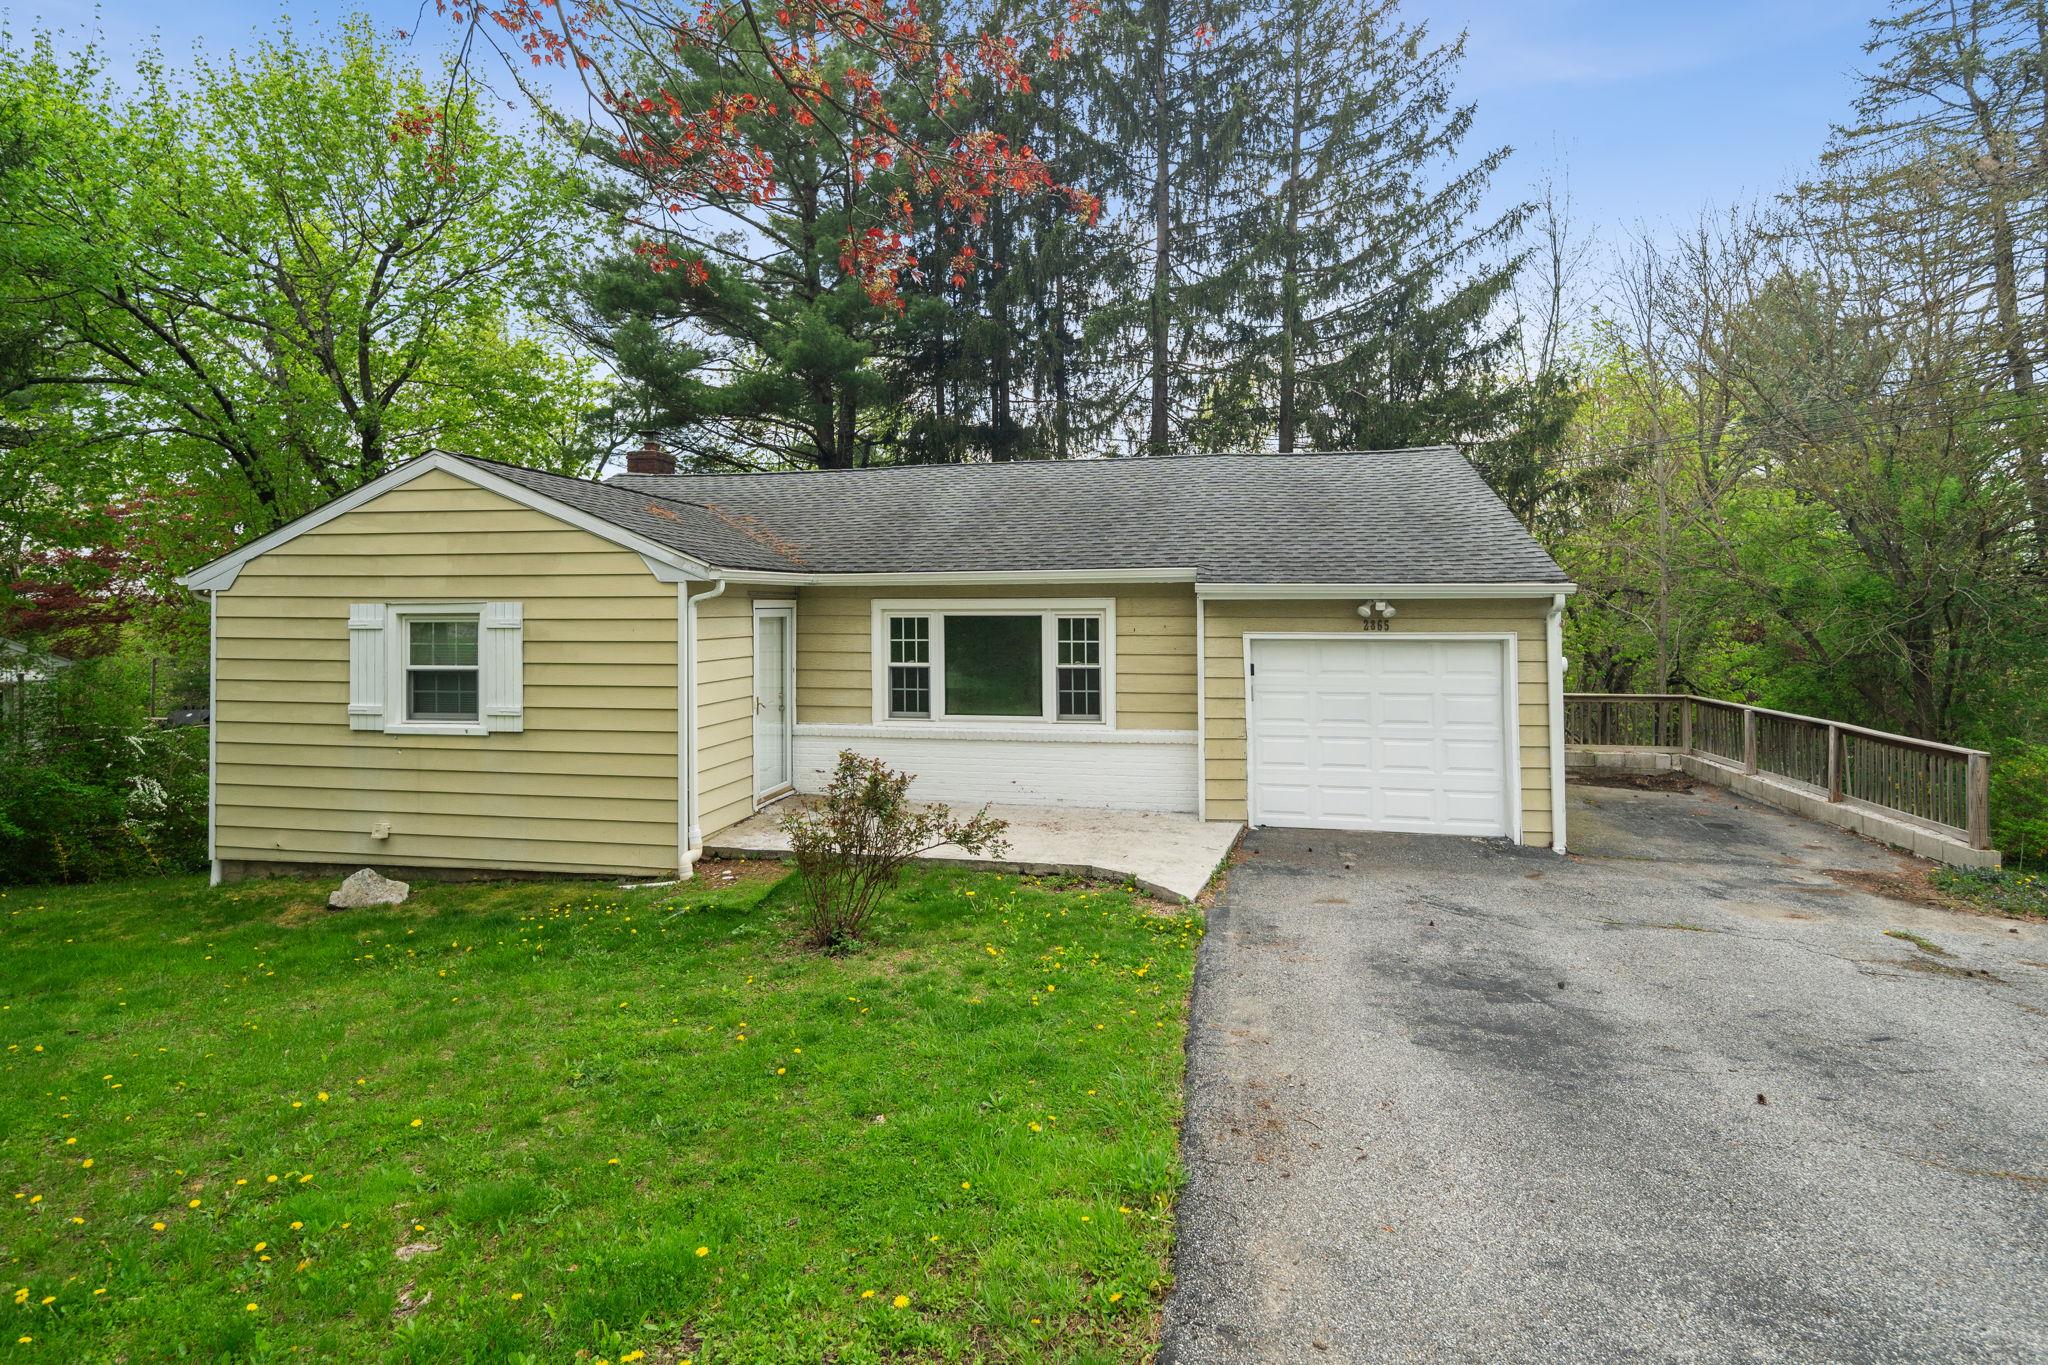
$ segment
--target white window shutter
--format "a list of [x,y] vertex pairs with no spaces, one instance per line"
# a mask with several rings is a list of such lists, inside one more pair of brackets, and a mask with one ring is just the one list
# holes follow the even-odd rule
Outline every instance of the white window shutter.
[[523,732],[523,611],[521,602],[486,602],[482,618],[481,665],[482,713],[487,732]]
[[388,685],[386,607],[381,603],[351,604],[348,626],[349,654],[348,718],[351,730],[376,731],[384,730]]

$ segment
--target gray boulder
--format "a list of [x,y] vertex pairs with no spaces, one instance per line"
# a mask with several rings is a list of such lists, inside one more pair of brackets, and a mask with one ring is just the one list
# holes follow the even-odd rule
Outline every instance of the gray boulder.
[[404,903],[409,894],[409,884],[384,877],[372,869],[364,868],[348,876],[329,897],[328,906],[332,909],[344,909]]

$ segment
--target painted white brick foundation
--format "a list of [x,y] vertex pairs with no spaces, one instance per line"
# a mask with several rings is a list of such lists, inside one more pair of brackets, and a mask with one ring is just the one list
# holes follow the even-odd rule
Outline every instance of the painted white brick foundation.
[[850,749],[916,775],[913,798],[975,805],[982,802],[1191,813],[1197,810],[1197,744],[1193,731],[1099,731],[966,728],[799,724],[794,731],[795,784],[801,793],[821,790],[842,749]]

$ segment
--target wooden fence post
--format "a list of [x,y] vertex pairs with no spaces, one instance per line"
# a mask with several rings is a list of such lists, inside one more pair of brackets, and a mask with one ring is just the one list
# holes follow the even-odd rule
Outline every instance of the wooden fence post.
[[1680,698],[1680,746],[1683,753],[1690,754],[1693,748],[1693,702],[1689,696]]
[[1838,726],[1828,725],[1827,730],[1827,780],[1828,802],[1839,803],[1842,799],[1842,737]]
[[1988,755],[1973,752],[1967,759],[1967,821],[1968,841],[1971,848],[1982,850],[1990,848],[1988,824]]
[[1743,709],[1743,747],[1745,771],[1749,774],[1756,774],[1758,770],[1757,755],[1757,734],[1756,711],[1746,705]]

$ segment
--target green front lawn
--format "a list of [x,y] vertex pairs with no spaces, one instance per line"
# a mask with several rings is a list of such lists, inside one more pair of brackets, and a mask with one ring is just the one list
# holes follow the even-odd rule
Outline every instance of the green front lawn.
[[324,882],[209,888],[191,878],[0,892],[0,1274],[7,1277],[0,1360],[297,1359],[683,1361],[1130,1360],[1147,1354],[1168,1277],[1186,1001],[1200,925],[1113,891],[946,870],[913,871],[859,956],[826,959],[795,946],[788,881],[757,867],[734,883],[624,892],[586,885],[426,886],[403,908],[327,913]]

